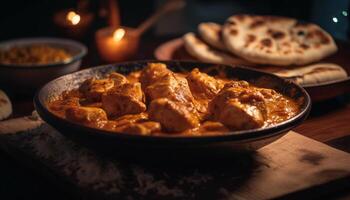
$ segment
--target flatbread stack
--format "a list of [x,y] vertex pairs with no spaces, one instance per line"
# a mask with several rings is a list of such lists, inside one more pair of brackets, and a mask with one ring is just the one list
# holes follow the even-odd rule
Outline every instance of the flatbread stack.
[[[262,69],[267,66],[273,66],[282,68],[289,66],[283,73],[292,70],[291,74],[297,73],[299,77],[298,81],[294,80],[302,85],[305,84],[319,83],[323,81],[327,82],[348,76],[342,67],[327,63],[328,68],[321,64],[321,68],[325,70],[319,70],[320,66],[313,67],[306,66],[311,63],[315,63],[337,51],[337,46],[330,34],[317,25],[309,23],[300,23],[295,19],[284,17],[270,16],[248,15],[242,15],[230,16],[223,25],[218,24],[211,22],[202,23],[198,25],[198,34],[192,33],[188,33],[183,36],[184,44],[186,51],[192,56],[200,61],[224,64],[243,65],[253,66]],[[305,73],[309,73],[303,78],[307,77],[307,81],[301,81],[300,77]],[[321,77],[315,78],[312,76],[319,76],[321,71]],[[314,68],[318,69],[314,72],[310,73]]]
[[224,26],[222,32],[227,49],[239,56],[258,64],[268,64],[284,66],[289,65],[302,65],[311,63],[319,60],[337,51],[337,47],[333,39],[328,33],[318,26],[314,24],[303,24],[299,23],[294,19],[281,17],[267,16],[236,15],[228,18]]

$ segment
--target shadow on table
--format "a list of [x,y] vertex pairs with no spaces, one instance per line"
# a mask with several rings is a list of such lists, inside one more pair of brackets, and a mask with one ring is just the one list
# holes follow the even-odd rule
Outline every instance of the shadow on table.
[[317,102],[313,102],[312,107],[310,114],[310,117],[314,117],[328,114],[328,113],[343,109],[349,102],[350,97],[346,95],[342,95],[344,96],[341,96],[323,101]]
[[333,147],[349,153],[350,153],[350,135],[348,135],[346,136],[332,140],[331,140],[325,143]]
[[[148,157],[142,160],[142,156],[135,158],[130,157],[126,158],[111,158],[118,160],[120,169],[130,172],[127,168],[132,168],[131,172],[138,182],[136,185],[134,180],[130,180],[129,184],[130,188],[138,188],[138,184],[146,184],[155,185],[159,184],[158,189],[155,189],[159,196],[159,188],[164,187],[168,187],[174,192],[169,197],[163,199],[181,199],[185,198],[202,199],[229,199],[231,195],[252,178],[254,173],[264,167],[268,167],[256,153],[249,153],[221,154],[216,151],[211,153],[197,155],[195,154],[191,155],[189,154],[185,155],[181,153],[171,155],[167,154],[162,158],[158,155],[152,159]],[[155,196],[151,195],[148,197],[152,198]],[[147,197],[149,194],[142,197]]]

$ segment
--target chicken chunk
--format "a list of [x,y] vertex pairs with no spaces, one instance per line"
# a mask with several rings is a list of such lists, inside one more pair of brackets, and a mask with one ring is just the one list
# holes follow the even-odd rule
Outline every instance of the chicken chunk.
[[198,68],[196,68],[191,71],[191,73],[187,75],[186,80],[187,78],[188,82],[191,92],[194,97],[196,101],[195,106],[200,115],[202,119],[204,119],[208,118],[209,114],[208,109],[208,104],[210,100],[216,96],[223,87],[224,85],[223,81],[220,81],[210,76],[205,73],[200,72]]
[[216,121],[206,121],[201,125],[200,130],[204,130],[200,132],[226,132],[230,130],[221,123]]
[[92,102],[96,101],[100,101],[101,97],[101,95],[114,87],[114,81],[111,79],[101,79],[92,78],[85,80],[79,88],[79,90],[84,96],[88,101],[92,101]]
[[189,86],[193,95],[196,99],[211,99],[216,96],[221,89],[223,88],[224,84],[223,82],[218,80],[213,77],[208,75],[205,73],[200,72],[198,68],[194,68],[191,72],[186,78],[188,81]]
[[209,107],[210,111],[213,115],[214,120],[216,120],[231,128],[231,129],[240,130],[262,127],[264,124],[264,120],[266,113],[266,107],[263,95],[259,91],[252,88],[243,88],[247,84],[244,82],[231,82],[233,83],[226,84],[217,96],[210,102]]
[[215,119],[234,130],[240,130],[251,129],[261,127],[264,123],[264,119],[262,114],[260,110],[255,106],[247,104],[243,104],[237,99],[231,99],[224,103],[226,104],[221,106],[221,108],[219,112],[215,112],[214,115]]
[[130,73],[126,76],[127,78],[127,80],[131,83],[141,82],[139,80],[141,75],[141,71],[135,71]]
[[121,126],[132,123],[135,123],[148,121],[148,113],[144,112],[137,114],[130,114],[122,116],[114,120],[113,119],[113,123],[117,126]]
[[171,100],[167,98],[160,98],[152,101],[150,105],[148,110],[150,119],[161,123],[161,124],[167,131],[174,132],[178,132],[183,131],[187,129],[192,128],[199,126],[199,120],[197,116],[192,113],[186,106],[180,103]]
[[234,98],[238,98],[242,103],[251,104],[261,107],[261,109],[265,109],[263,108],[265,101],[264,96],[259,89],[253,87],[249,87],[249,83],[245,81],[233,81],[228,83],[227,83],[217,96],[215,97],[216,101],[220,101],[222,102],[228,99]]
[[65,110],[65,108],[71,107],[75,107],[80,105],[79,100],[79,98],[77,97],[71,97],[69,98],[63,99],[59,101],[54,101],[49,105],[50,109],[57,111],[61,110]]
[[149,135],[152,133],[161,131],[161,127],[160,123],[151,121],[146,122],[138,123],[131,124],[121,127],[120,128],[118,131],[131,134],[140,135]]
[[140,83],[129,83],[122,85],[113,89],[102,95],[102,108],[107,112],[108,116],[113,117],[117,117],[128,114],[135,114],[143,112],[146,110],[146,106],[144,102],[144,96],[141,87]]
[[145,127],[152,133],[161,131],[161,124],[158,122],[150,121],[146,121],[148,122],[138,123],[141,125]]
[[115,72],[113,72],[109,74],[108,78],[112,80],[113,80],[115,88],[116,87],[120,86],[127,83],[128,83],[128,79],[123,75],[119,73]]
[[193,108],[193,105],[194,99],[192,95],[186,79],[184,77],[178,76],[172,73],[166,75],[161,78],[155,83],[151,85],[146,88],[145,92],[149,99],[152,100],[160,98],[167,98],[175,102],[178,102],[186,105]]
[[64,98],[61,100],[56,101],[52,101],[49,105],[49,109],[53,111],[54,111],[60,116],[65,116],[65,110],[71,107],[75,107],[80,106],[80,102],[79,104],[80,99],[77,97],[67,97],[69,98]]
[[177,75],[166,68],[166,66],[162,64],[151,64],[141,73],[141,81],[144,79],[145,93],[150,102],[151,102],[148,110],[150,119],[161,123],[162,126],[169,131],[176,132],[182,131],[186,129],[195,127],[199,125],[199,115],[195,107],[195,102],[190,90],[188,83],[185,77]]
[[169,69],[168,70],[166,65],[161,63],[149,63],[142,71],[140,77],[140,81],[142,85],[143,88],[145,88],[154,83],[158,81],[159,79],[168,74],[170,74],[172,73]]
[[104,110],[100,108],[75,106],[76,107],[71,107],[66,109],[65,114],[66,118],[69,120],[79,123],[87,125],[100,127],[104,125],[108,119],[106,114]]
[[142,113],[125,115],[114,120],[110,120],[104,127],[106,129],[117,132],[121,132],[133,134],[144,135],[148,135],[155,132],[160,132],[161,130],[161,126],[159,122],[150,121],[148,118],[148,114],[145,112]]

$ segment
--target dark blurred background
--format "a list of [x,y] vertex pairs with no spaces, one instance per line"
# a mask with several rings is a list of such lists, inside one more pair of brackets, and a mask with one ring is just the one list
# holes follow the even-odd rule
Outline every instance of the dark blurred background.
[[[278,15],[291,16],[301,20],[314,22],[320,25],[336,37],[344,39],[348,37],[348,27],[349,15],[348,17],[349,4],[349,0],[248,0],[187,0],[187,6],[182,10],[164,17],[145,37],[172,35],[179,35],[185,32],[195,30],[198,23],[205,21],[223,22],[229,16],[236,13],[248,13]],[[13,38],[35,36],[50,36],[65,37],[57,31],[57,27],[53,24],[52,17],[54,13],[62,9],[73,8],[77,7],[77,1],[69,0],[18,0],[16,1],[6,1],[0,8],[0,40],[5,40]],[[119,0],[122,25],[135,27],[154,12],[154,10],[165,0]],[[91,30],[86,35],[87,38],[92,35],[96,28],[106,26],[106,20],[98,14],[102,5],[108,0],[89,0],[89,10],[95,14],[95,19]]]
[[[198,24],[205,21],[211,21],[219,23],[223,23],[227,17],[239,13],[245,13],[289,16],[304,21],[309,21],[318,24],[329,32],[336,38],[346,40],[350,37],[348,25],[349,19],[349,0],[240,0],[186,0],[186,6],[180,10],[169,14],[159,20],[158,23],[143,35],[138,53],[133,59],[151,59],[155,48],[160,44],[172,38],[181,36],[183,34],[190,31],[195,31]],[[83,34],[73,38],[82,42],[89,48],[89,53],[82,62],[84,67],[103,64],[103,62],[99,59],[94,36],[97,29],[108,25],[109,0],[18,0],[16,1],[8,1],[0,7],[0,41],[17,38],[47,36],[72,38],[59,27],[53,21],[54,14],[64,9],[76,10],[78,6],[79,2],[88,2],[87,11],[94,14],[94,19],[89,27]],[[155,12],[166,0],[118,0],[120,10],[121,22],[122,26],[136,27]]]

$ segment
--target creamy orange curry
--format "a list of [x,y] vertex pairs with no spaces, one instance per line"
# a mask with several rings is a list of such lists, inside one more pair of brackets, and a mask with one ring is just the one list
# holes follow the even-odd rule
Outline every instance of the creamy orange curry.
[[272,89],[260,88],[243,81],[228,80],[224,77],[212,76],[200,71],[196,68],[186,73],[177,73],[170,71],[164,63],[149,63],[147,67],[140,71],[133,72],[125,76],[115,72],[110,73],[106,78],[99,79],[91,78],[84,81],[77,89],[63,92],[59,97],[47,103],[51,112],[70,121],[84,125],[113,132],[143,135],[215,135],[224,134],[229,131],[252,129],[262,127],[271,126],[284,121],[296,115],[299,111],[299,107],[296,102]]

